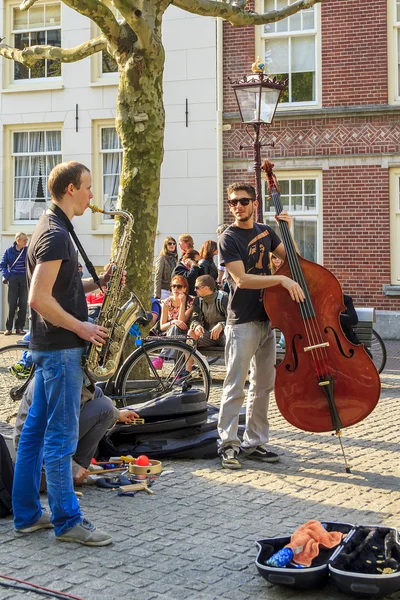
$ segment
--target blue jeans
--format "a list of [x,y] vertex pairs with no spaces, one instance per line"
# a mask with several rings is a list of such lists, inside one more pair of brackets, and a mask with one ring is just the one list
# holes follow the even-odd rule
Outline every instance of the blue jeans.
[[84,347],[50,351],[33,351],[33,360],[36,365],[33,401],[23,428],[18,448],[14,477],[13,498],[14,523],[16,530],[32,526],[42,515],[39,492],[42,465],[44,459],[47,483],[48,499],[56,536],[60,535],[71,529],[82,520],[80,507],[73,489],[72,466],[72,457],[76,450],[78,439],[80,402],[83,379],[81,360]]

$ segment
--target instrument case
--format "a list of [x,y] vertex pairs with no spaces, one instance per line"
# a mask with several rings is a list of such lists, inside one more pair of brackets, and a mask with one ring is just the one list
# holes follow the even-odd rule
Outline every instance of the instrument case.
[[[400,543],[399,534],[396,529],[388,527],[355,526],[345,523],[324,522],[328,531],[338,531],[347,535],[338,547],[330,549],[321,549],[318,556],[312,561],[311,567],[299,568],[289,566],[282,568],[266,566],[266,563],[271,556],[290,542],[290,536],[275,538],[267,538],[256,542],[258,549],[256,560],[256,566],[261,576],[272,584],[281,585],[294,589],[306,589],[324,586],[330,575],[341,592],[365,598],[376,598],[400,591]],[[390,533],[395,542],[392,552],[393,559],[397,566],[397,570],[392,573],[376,573],[371,574],[352,571],[351,556],[357,555],[365,539],[375,532],[382,540]],[[369,556],[370,560],[365,561],[366,570],[371,569],[371,562],[380,565],[381,549],[373,545],[375,556]],[[359,565],[363,569],[363,564]]]

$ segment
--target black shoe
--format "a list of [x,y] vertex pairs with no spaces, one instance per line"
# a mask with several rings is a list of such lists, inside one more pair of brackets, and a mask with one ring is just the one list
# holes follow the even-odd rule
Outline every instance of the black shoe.
[[221,449],[220,454],[220,459],[222,468],[233,469],[241,469],[242,466],[237,457],[239,454],[239,450],[230,446]]
[[275,452],[268,451],[262,446],[258,446],[254,448],[246,448],[242,449],[246,457],[250,459],[257,460],[264,462],[272,463],[279,462],[280,458]]

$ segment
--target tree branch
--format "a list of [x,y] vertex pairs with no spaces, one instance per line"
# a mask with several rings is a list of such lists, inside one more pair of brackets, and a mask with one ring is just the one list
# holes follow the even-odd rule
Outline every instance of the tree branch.
[[[119,24],[112,11],[104,4],[98,0],[62,0],[66,5],[95,22],[102,32],[111,43],[118,47],[121,39],[125,37],[123,27]],[[36,0],[24,0],[27,2],[31,2]]]
[[243,2],[238,1],[234,4],[227,3],[216,0],[172,0],[172,4],[184,10],[198,15],[205,16],[220,17],[229,22],[234,26],[239,26],[260,25],[278,21],[298,12],[298,11],[309,8],[325,0],[297,0],[292,4],[282,9],[259,14],[252,11],[245,11],[243,8]]
[[46,59],[55,60],[65,63],[75,62],[92,55],[103,50],[107,50],[107,39],[103,36],[99,36],[80,45],[69,49],[63,49],[59,47],[44,45],[39,45],[27,47],[22,50],[14,48],[5,44],[0,44],[0,55],[8,59],[16,61],[21,63],[28,67],[33,67],[37,61]]
[[[152,30],[148,21],[153,20],[149,14],[149,0],[137,0],[133,2],[132,0],[113,0],[113,4],[119,11],[137,36],[138,40],[136,44],[136,48],[139,49],[151,50],[154,45],[154,40]],[[143,5],[145,1],[147,5],[145,9]]]

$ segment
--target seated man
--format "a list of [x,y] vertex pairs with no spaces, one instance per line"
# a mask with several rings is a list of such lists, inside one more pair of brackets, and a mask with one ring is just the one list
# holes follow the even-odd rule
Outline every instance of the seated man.
[[[123,410],[118,410],[98,386],[83,386],[81,397],[81,406],[79,422],[79,439],[76,452],[73,457],[72,468],[74,483],[79,485],[89,474],[88,468],[95,453],[100,440],[108,429],[117,421],[129,424],[139,416],[135,412],[127,409]],[[16,420],[13,439],[15,450],[17,451],[20,435],[32,401],[33,394],[34,378],[28,385],[21,402]]]
[[228,299],[228,294],[222,291],[215,290],[215,282],[213,277],[209,275],[201,275],[196,279],[195,288],[197,295],[194,301],[193,308],[193,313],[190,322],[190,328],[188,336],[197,341],[197,346],[205,348],[215,346],[224,346],[225,342],[224,329],[226,320]]

